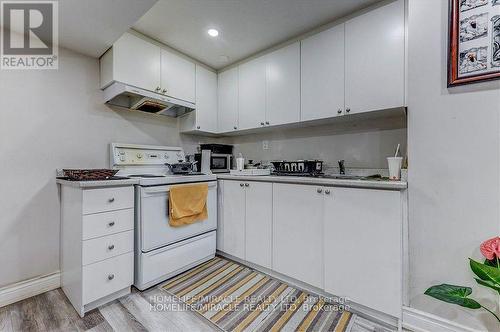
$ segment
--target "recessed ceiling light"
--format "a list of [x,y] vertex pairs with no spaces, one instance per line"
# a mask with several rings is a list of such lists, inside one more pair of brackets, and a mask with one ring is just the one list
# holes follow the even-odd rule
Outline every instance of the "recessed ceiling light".
[[219,31],[215,29],[211,28],[213,29],[208,29],[207,33],[212,37],[217,37],[219,35]]

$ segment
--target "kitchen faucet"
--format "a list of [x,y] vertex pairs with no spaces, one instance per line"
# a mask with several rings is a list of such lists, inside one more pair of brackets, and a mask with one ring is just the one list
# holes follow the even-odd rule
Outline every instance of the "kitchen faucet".
[[343,175],[345,175],[345,160],[339,160],[338,163],[339,169],[339,173]]

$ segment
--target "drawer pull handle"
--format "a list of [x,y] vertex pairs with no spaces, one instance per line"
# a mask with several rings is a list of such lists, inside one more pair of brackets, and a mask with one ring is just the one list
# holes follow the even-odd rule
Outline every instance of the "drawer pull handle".
[[110,250],[112,250],[116,247],[113,245],[112,245],[108,246],[109,251]]
[[109,204],[110,203],[113,203],[115,200],[115,198],[112,198],[108,199]]
[[114,220],[113,222],[109,222],[108,225],[110,227],[114,226],[115,224]]
[[115,276],[114,274],[109,274],[108,276],[108,280],[113,280]]

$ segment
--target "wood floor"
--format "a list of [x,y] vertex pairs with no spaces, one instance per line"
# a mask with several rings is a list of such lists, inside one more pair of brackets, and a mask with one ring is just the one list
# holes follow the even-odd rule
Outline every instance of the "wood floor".
[[0,309],[0,331],[4,332],[17,331],[141,331],[187,331],[191,332],[202,331],[219,331],[218,329],[196,314],[188,310],[184,304],[159,288],[153,288],[144,292],[135,291],[131,294],[92,311],[81,318],[73,308],[60,288],[19,302]]
[[[164,283],[142,292],[134,288],[131,294],[109,303],[86,314],[82,319],[72,306],[61,289],[57,289],[7,306],[0,308],[0,332],[25,331],[88,331],[102,332],[111,331],[147,331],[198,332],[222,331],[210,322],[194,312],[189,310],[185,304],[162,289]],[[355,320],[350,332],[390,332],[391,330],[358,316]]]

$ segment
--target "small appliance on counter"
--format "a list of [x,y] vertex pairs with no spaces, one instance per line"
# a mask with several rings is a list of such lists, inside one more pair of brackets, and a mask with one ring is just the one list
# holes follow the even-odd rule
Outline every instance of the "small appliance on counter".
[[299,160],[295,161],[273,161],[271,162],[274,167],[273,175],[286,176],[318,176],[323,174],[322,170],[323,168],[323,161],[317,160]]
[[201,168],[201,172],[205,172],[209,170],[203,170],[208,166],[211,173],[229,173],[232,167],[232,155],[233,147],[232,145],[214,144],[201,144],[200,149],[201,153],[195,154],[195,160]]

